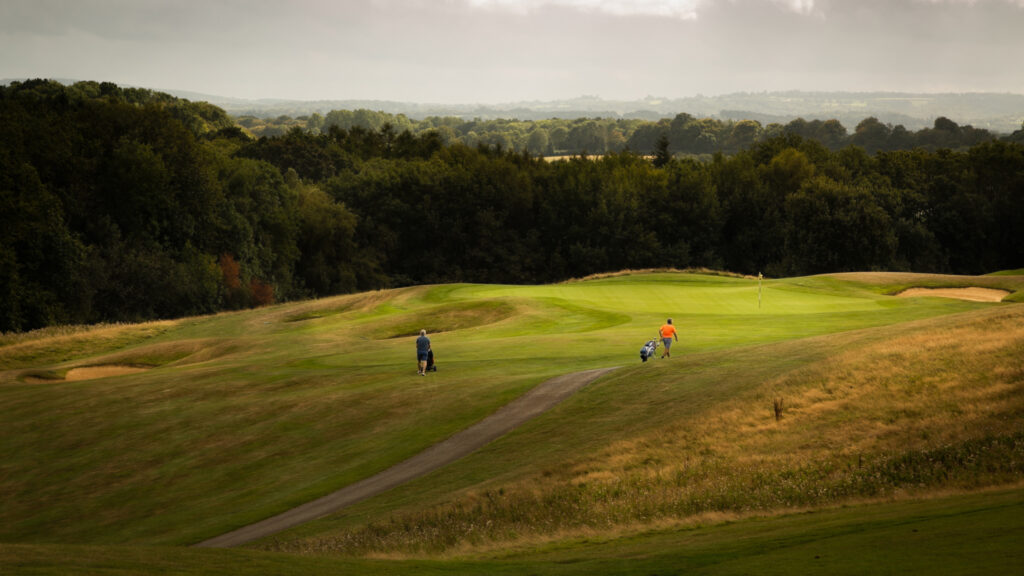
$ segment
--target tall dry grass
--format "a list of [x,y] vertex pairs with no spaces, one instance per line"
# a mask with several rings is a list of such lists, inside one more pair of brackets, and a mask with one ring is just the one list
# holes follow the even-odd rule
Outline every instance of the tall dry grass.
[[[1019,482],[1024,475],[1024,307],[1008,306],[976,313],[931,320],[875,338],[829,337],[839,352],[750,385],[741,393],[694,413],[684,411],[668,423],[619,440],[561,469],[463,494],[455,500],[426,510],[411,511],[333,535],[272,546],[290,551],[352,555],[422,555],[472,551],[550,538],[604,534],[689,522],[694,519],[827,506],[866,499],[914,497],[952,490],[966,490]],[[785,411],[776,419],[775,404],[781,397]]]
[[572,278],[564,281],[563,283],[574,283],[627,276],[661,273],[676,274],[695,274],[733,278],[757,279],[757,276],[753,276],[701,267],[690,267],[682,269],[669,267],[661,268],[627,269],[609,272],[597,273],[578,278]]
[[44,364],[52,364],[120,349],[133,343],[146,341],[167,331],[177,325],[180,321],[156,321],[137,324],[118,323],[83,326],[58,326],[22,333],[0,334],[0,371]]

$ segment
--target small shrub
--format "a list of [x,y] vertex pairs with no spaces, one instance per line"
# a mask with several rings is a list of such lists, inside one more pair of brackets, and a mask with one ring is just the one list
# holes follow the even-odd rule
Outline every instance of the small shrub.
[[252,296],[252,302],[253,306],[257,307],[269,305],[274,303],[274,289],[272,285],[264,283],[257,279],[253,278],[250,284],[250,288]]

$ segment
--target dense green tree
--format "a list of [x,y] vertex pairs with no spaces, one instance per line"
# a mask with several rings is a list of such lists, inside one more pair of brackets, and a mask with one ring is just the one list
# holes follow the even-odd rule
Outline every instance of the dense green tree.
[[551,154],[552,148],[547,130],[540,127],[535,127],[529,134],[526,143],[526,149],[535,154],[540,155]]
[[[472,146],[480,144],[518,150],[528,149],[535,154],[600,154],[625,150],[652,150],[658,134],[668,132],[671,152],[688,154],[737,153],[757,142],[787,135],[816,140],[831,150],[838,150],[852,143],[872,152],[923,147],[934,150],[940,147],[963,149],[997,137],[986,130],[958,125],[943,117],[939,122],[938,127],[911,132],[904,127],[883,125],[874,118],[868,118],[861,127],[861,134],[850,135],[837,119],[795,119],[784,125],[774,123],[761,127],[755,120],[723,121],[711,118],[698,118],[686,113],[657,120],[644,120],[633,118],[593,118],[532,120],[463,118],[431,116],[417,121],[400,114],[390,114],[364,110],[334,110],[322,119],[315,115],[294,118],[284,115],[274,118],[237,117],[238,124],[257,136],[283,136],[296,127],[315,135],[326,132],[332,127],[350,130],[358,128],[376,133],[389,123],[395,135],[407,131],[416,136],[436,130],[445,145],[457,142]],[[540,129],[547,130],[550,146],[546,149],[528,139]],[[574,141],[568,136],[575,129]]]
[[884,124],[874,117],[869,117],[858,124],[851,138],[851,143],[855,145],[863,148],[870,153],[888,149],[889,145],[888,142],[891,132],[891,128]]
[[654,166],[657,168],[661,168],[667,165],[672,159],[672,154],[669,149],[669,141],[667,135],[663,133],[659,137],[655,144],[652,161]]
[[[277,300],[426,282],[546,282],[622,268],[702,266],[773,275],[871,269],[974,273],[1021,266],[1024,249],[1016,239],[1024,223],[1024,146],[940,117],[933,128],[914,133],[867,118],[849,138],[838,121],[803,120],[785,125],[699,119],[686,114],[654,122],[608,118],[539,121],[433,118],[421,121],[365,110],[316,117],[241,118],[238,126],[223,126],[220,111],[161,94],[100,83],[61,84],[40,79],[0,88],[0,330],[24,330],[55,323],[150,319],[264,304]],[[281,128],[280,136],[251,138],[261,125]],[[545,161],[536,155],[554,151],[576,154],[567,160]]]
[[1015,131],[1010,135],[1004,138],[1005,141],[1018,143],[1020,144],[1024,144],[1024,122],[1022,122],[1021,129]]
[[[668,139],[669,128],[667,122],[663,122],[656,123],[646,123],[638,127],[629,137],[626,144],[627,148],[634,151],[649,151],[654,150],[658,147],[658,143],[663,137]],[[666,151],[671,152],[671,142],[669,141]]]
[[746,120],[735,123],[732,127],[726,142],[726,148],[732,151],[744,150],[750,147],[761,137],[762,131],[762,127],[760,123],[752,120]]
[[818,177],[805,182],[797,192],[787,195],[785,202],[786,224],[785,242],[787,269],[799,274],[845,271],[886,269],[892,261],[897,242],[889,215],[878,205],[870,192],[861,188],[843,184],[824,177]]
[[297,274],[306,289],[313,294],[330,294],[352,292],[359,288],[359,274],[357,261],[358,249],[354,241],[357,219],[343,204],[337,203],[315,185],[303,184],[296,177],[289,184],[296,195],[296,211],[298,230],[297,246],[300,256],[296,264]]
[[[549,129],[549,138],[553,152],[562,152],[566,151],[569,132],[568,127],[561,124]],[[468,141],[467,144],[471,144]]]
[[595,120],[590,120],[576,125],[571,128],[567,139],[567,147],[580,152],[601,153],[607,150],[607,136],[605,127]]
[[782,197],[796,191],[815,174],[816,166],[805,153],[794,148],[786,148],[773,157],[767,165],[762,166],[761,172],[764,180],[769,187],[777,192],[778,196]]
[[1021,226],[1024,222],[1024,146],[1014,146],[1004,142],[993,141],[980,144],[970,149],[966,154],[966,161],[973,173],[972,186],[976,192],[991,208],[992,220],[991,227],[986,232],[987,248],[981,266],[986,270],[1019,268],[1024,259],[1024,242],[1020,241]]
[[794,135],[804,138],[812,137],[814,130],[804,118],[800,117],[792,120],[784,126],[783,130],[785,134]]
[[80,322],[88,319],[86,305],[92,289],[86,281],[82,267],[85,254],[84,247],[73,238],[67,227],[59,199],[45,187],[32,167],[14,160],[0,149],[0,296],[0,332],[32,328],[59,323]]
[[240,219],[236,220],[238,226],[234,231],[235,237],[227,244],[234,248],[233,252],[248,274],[249,278],[273,285],[278,294],[288,294],[293,287],[293,265],[299,256],[296,241],[298,232],[295,214],[296,195],[286,187],[281,172],[268,163],[242,158],[235,158],[230,160],[222,169],[226,199]]
[[758,166],[752,154],[744,153],[729,159],[717,154],[711,168],[713,182],[718,194],[722,215],[720,251],[727,269],[750,274],[769,271],[769,266],[779,262],[782,240],[778,217],[779,209],[775,206],[759,175]]
[[669,166],[667,186],[668,194],[665,208],[650,207],[653,213],[651,220],[658,223],[655,227],[662,244],[666,246],[669,265],[678,267],[689,266],[720,267],[722,263],[720,252],[722,220],[721,204],[710,172],[693,159],[674,163]]
[[813,136],[826,147],[833,150],[837,150],[843,147],[847,142],[848,136],[846,128],[837,120],[831,119],[824,122],[818,127]]
[[347,153],[325,136],[316,136],[299,128],[292,128],[283,137],[273,138],[262,138],[248,144],[238,151],[238,155],[270,162],[283,171],[293,169],[303,178],[320,181],[333,176],[338,170],[350,165],[352,161]]

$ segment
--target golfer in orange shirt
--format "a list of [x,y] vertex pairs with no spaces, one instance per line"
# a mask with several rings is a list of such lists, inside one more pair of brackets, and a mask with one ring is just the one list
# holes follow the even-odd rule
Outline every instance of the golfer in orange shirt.
[[670,357],[670,349],[673,338],[678,342],[678,335],[676,329],[672,323],[672,319],[668,318],[666,324],[659,329],[659,334],[662,339],[664,350],[664,352],[661,358]]

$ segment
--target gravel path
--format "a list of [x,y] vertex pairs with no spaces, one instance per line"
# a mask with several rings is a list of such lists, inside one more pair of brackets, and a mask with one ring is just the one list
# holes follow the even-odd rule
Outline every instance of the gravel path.
[[509,432],[525,422],[553,407],[583,387],[615,368],[603,368],[560,376],[544,382],[522,396],[476,424],[400,463],[375,475],[320,498],[272,517],[196,544],[199,547],[229,547],[238,546],[335,512],[363,500],[379,494],[438,469],[467,455]]

